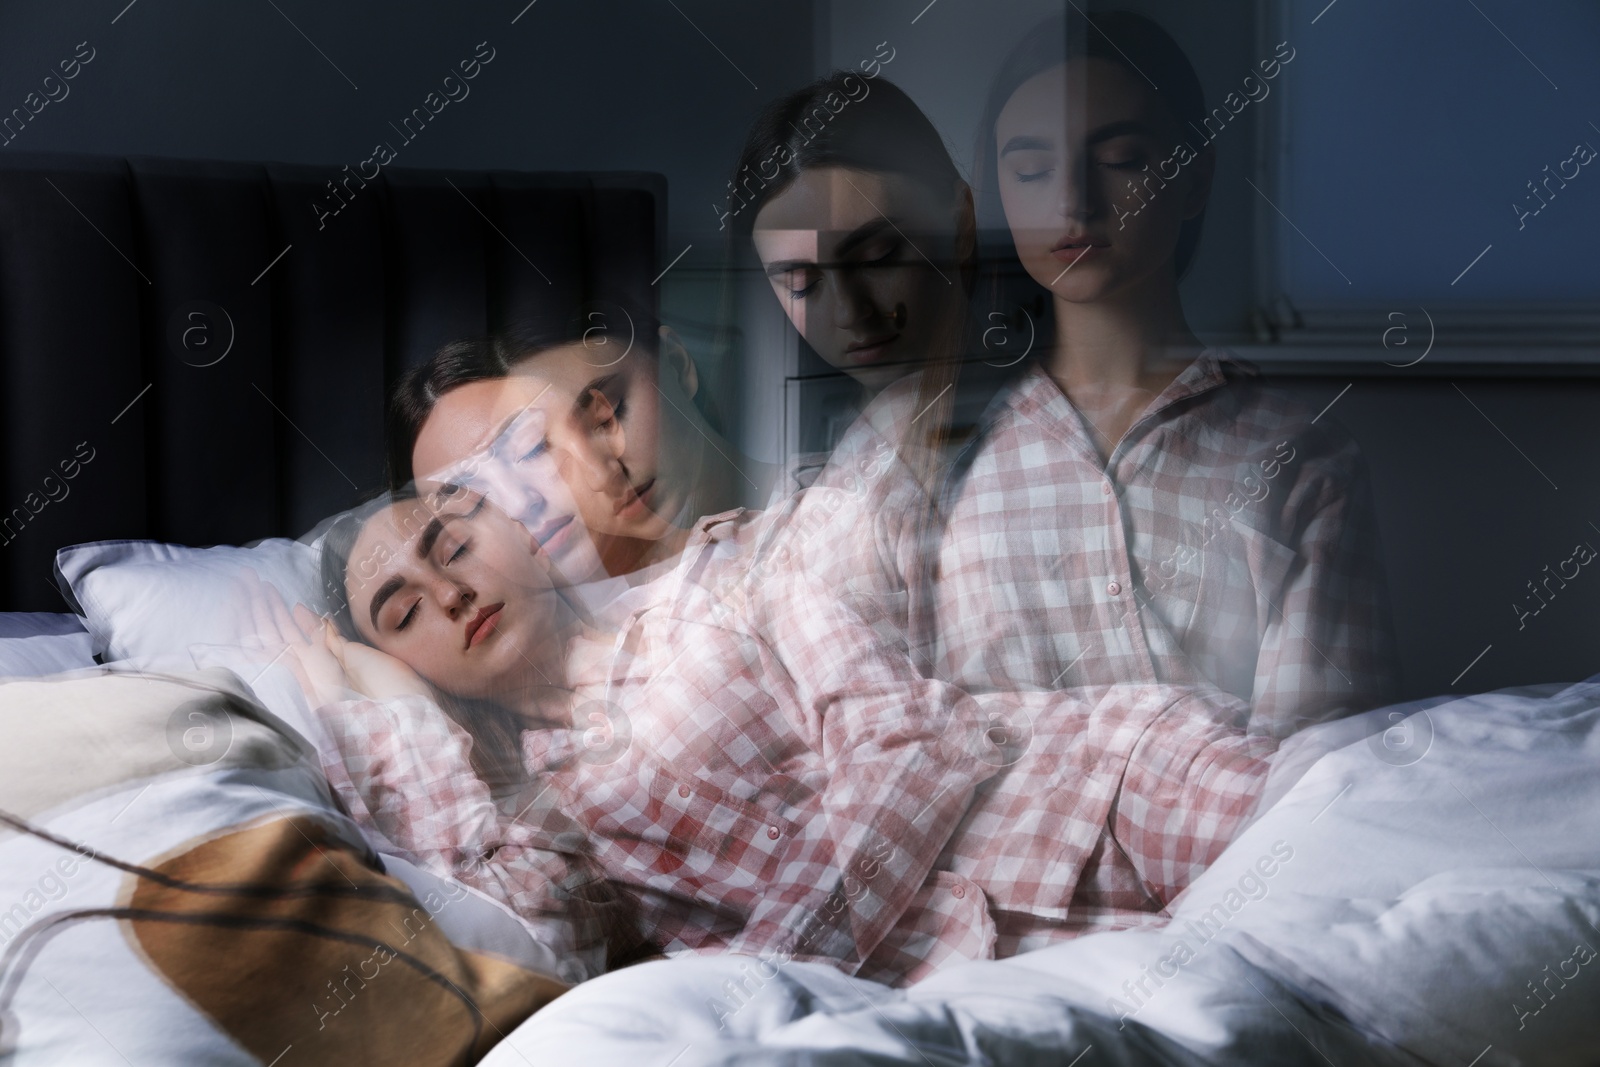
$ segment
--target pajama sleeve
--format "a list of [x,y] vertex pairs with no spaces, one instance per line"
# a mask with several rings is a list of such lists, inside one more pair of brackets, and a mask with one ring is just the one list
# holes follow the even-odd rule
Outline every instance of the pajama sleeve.
[[506,905],[522,919],[536,939],[594,975],[604,969],[607,938],[617,936],[616,904],[600,892],[579,847],[542,840],[539,830],[502,815],[470,763],[471,736],[431,702],[418,696],[383,701],[350,699],[319,710],[339,751],[323,756],[324,769],[333,787],[360,825],[382,836],[432,873],[461,882]]

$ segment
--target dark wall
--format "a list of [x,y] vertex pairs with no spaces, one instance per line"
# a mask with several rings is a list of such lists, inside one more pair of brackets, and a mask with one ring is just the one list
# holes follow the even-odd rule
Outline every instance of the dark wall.
[[[1600,673],[1600,562],[1566,565],[1567,582],[1557,574],[1581,542],[1600,550],[1600,451],[1593,433],[1600,407],[1600,378],[1516,378],[1497,376],[1404,374],[1397,371],[1386,375],[1301,378],[1277,382],[1318,409],[1339,398],[1327,417],[1343,423],[1357,438],[1368,460],[1384,546],[1407,697],[1558,681],[1575,681]],[[1530,581],[1539,586],[1545,606],[1528,590]]]
[[[225,4],[196,0],[121,0],[61,0],[37,5],[7,4],[0,16],[0,113],[18,106],[86,40],[93,53],[61,101],[47,104],[7,149],[320,164],[357,166],[383,140],[400,150],[395,166],[487,170],[632,170],[664,173],[673,195],[672,238],[679,250],[714,218],[705,206],[722,189],[746,121],[767,98],[810,78],[813,64],[812,4],[807,0],[755,5],[739,0],[479,0],[311,3],[306,0],[264,0]],[[393,129],[482,43],[494,52],[464,98],[446,106],[409,145]]]

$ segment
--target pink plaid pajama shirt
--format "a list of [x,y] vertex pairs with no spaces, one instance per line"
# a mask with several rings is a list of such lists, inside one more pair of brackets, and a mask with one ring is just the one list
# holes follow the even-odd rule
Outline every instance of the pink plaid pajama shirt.
[[[737,951],[779,959],[824,959],[850,972],[891,982],[914,980],[949,960],[1005,954],[1018,935],[1044,940],[1072,933],[1082,877],[1113,836],[1148,908],[1166,903],[1220,852],[1252,810],[1276,743],[1233,726],[1247,711],[1241,700],[1211,688],[1143,684],[973,695],[920,673],[894,639],[800,566],[781,521],[736,515],[701,521],[679,567],[657,583],[658,595],[630,616],[602,656],[583,648],[574,729],[527,731],[522,740],[534,787],[516,819],[497,812],[471,770],[461,730],[425,702],[351,702],[326,709],[343,767],[329,773],[358,816],[371,811],[385,837],[436,864],[466,866],[463,878],[547,922],[564,895],[557,882],[574,865],[586,866],[632,897],[642,933],[668,951]],[[525,841],[576,825],[588,839],[586,856],[529,853]]]
[[[1235,722],[1250,732],[1280,739],[1306,725],[1384,703],[1394,688],[1394,651],[1376,524],[1364,464],[1354,443],[1334,422],[1264,387],[1254,369],[1210,349],[1176,377],[1103,461],[1084,420],[1042,368],[1032,367],[992,402],[975,439],[941,487],[927,491],[899,458],[920,456],[908,437],[921,409],[914,377],[888,389],[857,421],[811,487],[788,504],[795,561],[902,647],[923,672],[974,693],[1138,686],[1215,687],[1238,698]],[[996,908],[1002,954],[1037,946],[1070,931],[1140,924],[1161,906],[1115,823],[1087,863],[1063,925],[1041,929],[1027,913]],[[940,455],[934,466],[951,470],[951,456]]]

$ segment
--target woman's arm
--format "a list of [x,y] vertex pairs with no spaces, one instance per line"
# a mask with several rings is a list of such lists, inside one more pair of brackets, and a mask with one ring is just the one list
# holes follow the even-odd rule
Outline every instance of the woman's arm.
[[357,822],[383,836],[435,874],[457,880],[507,905],[529,925],[537,938],[565,956],[578,959],[593,974],[604,970],[607,934],[616,923],[608,894],[593,893],[597,881],[582,856],[553,849],[536,831],[500,814],[486,786],[473,772],[469,756],[472,738],[429,700],[411,695],[387,700],[349,700],[323,706],[319,712],[339,751],[323,755],[324,771]]
[[1369,709],[1393,699],[1397,685],[1396,655],[1378,527],[1366,466],[1354,442],[1340,431],[1317,429],[1293,439],[1300,456],[1275,515],[1276,530],[1248,535],[1259,539],[1249,562],[1256,583],[1260,637],[1249,730],[1281,739],[1309,725]]
[[919,675],[904,652],[886,641],[848,609],[801,577],[768,590],[776,601],[763,616],[762,632],[793,688],[792,707],[824,758],[828,777],[820,800],[828,834],[806,866],[809,876],[767,893],[753,914],[744,939],[781,945],[795,955],[833,959],[852,971],[862,964],[899,919],[925,881],[981,784],[1001,769],[1005,756],[988,735],[990,723],[977,703],[960,691]]

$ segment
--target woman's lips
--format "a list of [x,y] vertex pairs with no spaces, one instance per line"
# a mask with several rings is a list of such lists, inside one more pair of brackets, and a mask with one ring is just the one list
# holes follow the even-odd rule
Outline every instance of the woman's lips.
[[858,366],[879,362],[887,356],[891,348],[900,338],[899,332],[880,338],[871,339],[863,343],[855,343],[846,347],[844,354],[845,361],[852,366]]
[[1065,246],[1052,251],[1052,256],[1058,260],[1071,264],[1090,257],[1107,246],[1090,244],[1079,246]]
[[629,495],[617,503],[615,513],[619,518],[632,519],[641,517],[651,512],[650,501],[656,485],[656,479],[652,478],[636,487],[632,487]]
[[574,515],[563,515],[544,524],[534,535],[539,547],[549,556],[558,557],[569,545],[574,524]]
[[467,624],[465,636],[465,648],[469,649],[475,647],[495,632],[504,604],[500,603],[482,608]]

